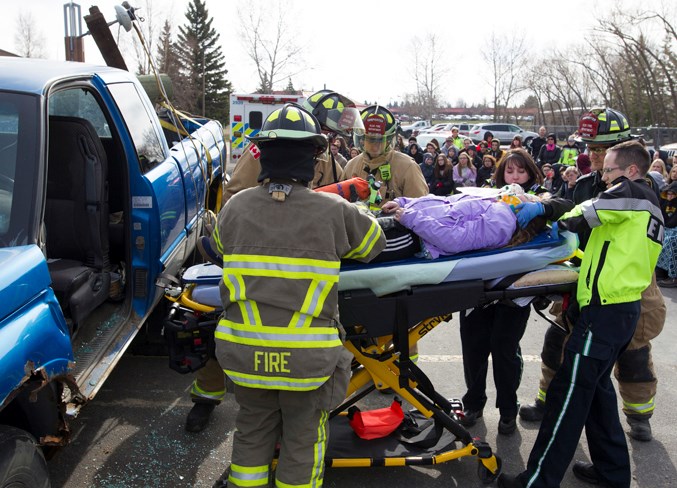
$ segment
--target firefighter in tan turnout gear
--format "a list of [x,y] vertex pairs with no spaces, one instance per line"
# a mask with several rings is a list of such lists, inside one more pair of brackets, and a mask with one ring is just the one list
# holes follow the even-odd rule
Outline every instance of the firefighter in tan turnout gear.
[[261,186],[245,190],[232,197],[220,212],[216,228],[207,245],[223,258],[223,279],[220,284],[224,313],[215,332],[217,358],[234,385],[239,406],[227,487],[268,487],[272,460],[279,441],[279,455],[274,484],[280,488],[322,486],[325,452],[328,440],[328,411],[343,401],[349,378],[351,356],[342,344],[338,316],[338,282],[341,257],[368,262],[384,248],[385,238],[376,220],[337,195],[309,190],[316,156],[326,150],[327,142],[315,117],[291,103],[269,115],[260,133],[252,139],[261,149]]
[[364,125],[364,134],[354,133],[355,143],[363,152],[348,162],[344,169],[343,180],[358,177],[366,179],[370,175],[374,176],[375,181],[381,187],[377,190],[381,198],[380,204],[369,202],[378,206],[397,197],[419,197],[429,194],[428,186],[419,167],[412,158],[396,150],[393,145],[397,129],[397,123],[392,113],[384,107],[373,105],[367,107],[360,112]]
[[[361,131],[363,127],[359,112],[351,100],[331,90],[322,90],[310,96],[304,103],[304,108],[315,115],[319,121],[323,132],[333,135],[337,134],[344,137],[352,137],[352,133]],[[197,371],[190,392],[194,405],[187,417],[185,427],[188,432],[198,432],[206,428],[212,411],[224,398],[226,391],[225,378],[222,367],[215,358],[211,358],[203,368]],[[224,204],[235,194],[245,189],[259,186],[259,176],[261,172],[260,157],[260,149],[254,144],[250,144],[239,161],[225,189],[223,197]],[[313,176],[310,188],[332,184],[340,180],[343,171],[340,165],[334,161],[329,151],[326,151],[315,159]]]
[[[362,124],[357,110],[353,101],[331,90],[321,90],[308,97],[303,103],[303,108],[312,113],[320,122],[323,132],[331,137],[338,135],[345,137],[352,137],[353,129],[362,129]],[[261,169],[259,162],[259,151],[256,145],[250,144],[236,166],[224,193],[224,202],[241,190],[255,186]],[[311,188],[332,184],[342,180],[343,170],[339,163],[332,158],[331,151],[327,151],[316,159],[313,179],[310,185]]]

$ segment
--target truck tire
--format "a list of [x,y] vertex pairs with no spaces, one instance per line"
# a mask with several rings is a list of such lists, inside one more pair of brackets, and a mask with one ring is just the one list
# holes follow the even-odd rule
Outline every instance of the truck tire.
[[0,426],[0,487],[50,488],[50,482],[47,464],[41,449],[31,434],[18,428],[7,426]]

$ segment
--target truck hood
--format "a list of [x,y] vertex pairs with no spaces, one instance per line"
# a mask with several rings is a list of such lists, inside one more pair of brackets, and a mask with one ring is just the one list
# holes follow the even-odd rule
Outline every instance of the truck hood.
[[23,246],[6,248],[0,248],[0,299],[0,321],[20,308],[32,298],[50,286],[51,281],[45,257],[36,245]]

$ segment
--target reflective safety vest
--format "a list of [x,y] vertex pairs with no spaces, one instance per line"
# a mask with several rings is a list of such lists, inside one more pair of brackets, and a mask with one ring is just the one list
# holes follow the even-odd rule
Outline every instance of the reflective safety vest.
[[221,289],[224,312],[215,333],[217,341],[217,358],[227,374],[238,385],[255,388],[289,390],[314,390],[327,381],[334,371],[343,347],[339,334],[337,286],[341,257],[367,261],[376,256],[385,246],[385,238],[376,220],[335,194],[313,192],[299,184],[288,184],[291,190],[284,201],[276,201],[270,196],[268,186],[243,191],[231,198],[219,215],[218,227],[211,238],[213,246],[223,257],[224,268]]
[[596,198],[579,204],[560,218],[560,227],[577,232],[586,232],[592,229],[581,265],[577,289],[577,299],[580,306],[593,305],[607,305],[637,301],[650,283],[662,245],[664,230],[663,218],[654,192],[644,180],[631,181],[621,176],[614,185]]

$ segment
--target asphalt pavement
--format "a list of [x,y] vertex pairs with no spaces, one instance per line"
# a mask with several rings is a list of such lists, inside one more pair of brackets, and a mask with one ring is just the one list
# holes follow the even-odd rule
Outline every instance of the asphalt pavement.
[[[73,488],[90,487],[120,488],[135,487],[210,487],[225,469],[230,458],[237,405],[231,395],[215,410],[208,430],[194,435],[183,430],[185,418],[192,405],[188,392],[192,379],[168,369],[167,358],[137,356],[127,353],[92,403],[82,409],[78,418],[72,421],[72,444],[57,453],[49,462],[53,487]],[[669,313],[663,333],[653,342],[653,357],[659,380],[656,411],[651,421],[655,439],[644,444],[628,438],[633,474],[632,488],[659,488],[677,486],[677,354],[677,289],[663,289]],[[324,486],[330,488],[484,487],[477,477],[477,462],[470,457],[429,467],[345,468],[327,469]],[[420,343],[420,364],[440,392],[447,397],[460,397],[464,392],[457,313],[452,320],[439,326]],[[518,421],[518,431],[511,436],[498,435],[498,410],[492,407],[495,396],[492,379],[488,378],[488,402],[483,418],[469,431],[488,442],[502,459],[504,472],[515,473],[523,469],[538,430],[538,424]],[[546,323],[533,312],[522,344],[525,366],[519,397],[523,403],[531,403],[536,395],[540,370],[539,356]],[[392,396],[374,393],[363,402],[366,409],[390,404]],[[578,482],[569,470],[561,486],[567,488],[591,486]],[[589,460],[586,439],[582,438],[575,459]]]

